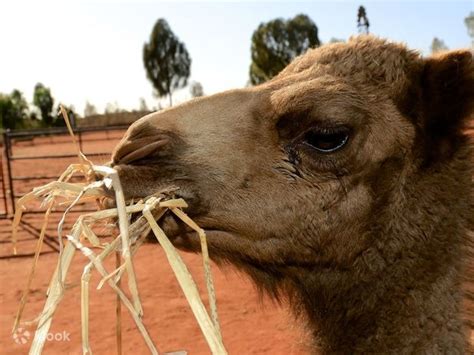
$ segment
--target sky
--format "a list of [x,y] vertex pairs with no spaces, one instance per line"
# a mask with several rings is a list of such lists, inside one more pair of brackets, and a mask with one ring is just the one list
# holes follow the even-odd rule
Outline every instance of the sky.
[[[153,26],[158,18],[165,18],[173,31],[186,46],[192,60],[190,81],[200,81],[207,95],[228,89],[243,87],[247,84],[250,61],[250,40],[253,32],[260,23],[279,17],[289,18],[301,13],[308,14],[317,25],[322,43],[334,38],[346,39],[357,32],[356,17],[359,5],[365,6],[370,23],[370,33],[404,43],[428,56],[433,37],[441,38],[450,49],[466,47],[471,43],[463,20],[474,10],[474,1],[302,1],[181,2],[149,1],[44,1],[0,0],[0,92],[8,93],[15,89],[21,90],[31,103],[34,85],[39,82],[50,88],[56,102],[71,105],[82,115],[86,100],[102,111],[108,103],[116,103],[122,109],[135,109],[139,107],[140,98],[144,98],[150,107],[155,107],[159,100],[153,96],[153,89],[146,77],[142,59],[143,44],[148,40]],[[188,90],[184,89],[176,95],[177,102],[186,100],[189,96]]]

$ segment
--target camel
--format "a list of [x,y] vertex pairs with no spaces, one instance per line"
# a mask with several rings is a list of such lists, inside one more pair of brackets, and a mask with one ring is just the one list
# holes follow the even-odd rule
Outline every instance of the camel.
[[[287,299],[295,313],[305,321],[313,339],[312,348],[328,354],[461,354],[469,351],[463,304],[464,292],[462,288],[472,236],[468,232],[471,215],[471,147],[464,128],[474,110],[474,67],[472,53],[467,50],[452,51],[426,58],[402,45],[372,36],[358,36],[345,43],[335,43],[311,50],[296,59],[278,75],[264,84],[196,99],[176,107],[148,115],[133,123],[113,153],[112,165],[118,170],[128,198],[144,197],[171,186],[179,187],[175,194],[190,203],[189,214],[207,233],[211,258],[218,263],[231,264],[248,274],[259,288],[278,300]],[[178,248],[199,253],[199,237],[169,215],[161,225]]]

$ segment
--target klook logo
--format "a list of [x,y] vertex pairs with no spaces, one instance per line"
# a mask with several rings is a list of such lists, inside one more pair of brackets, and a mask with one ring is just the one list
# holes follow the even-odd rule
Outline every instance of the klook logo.
[[30,338],[31,336],[30,332],[27,330],[23,328],[18,328],[13,334],[12,336],[14,341],[18,344],[26,344]]
[[[26,344],[30,339],[31,337],[31,333],[27,330],[23,328],[19,328],[13,333],[12,337],[15,342],[16,343],[22,345]],[[45,341],[55,341],[59,342],[64,341],[70,341],[70,333],[66,331],[61,331],[63,332],[48,333],[47,332]]]

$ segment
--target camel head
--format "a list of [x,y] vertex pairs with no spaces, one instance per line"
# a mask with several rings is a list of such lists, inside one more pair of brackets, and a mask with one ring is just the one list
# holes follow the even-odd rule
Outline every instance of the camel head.
[[[406,345],[433,346],[428,340],[417,343],[411,340],[420,326],[420,339],[431,339],[431,333],[444,338],[436,322],[412,323],[421,318],[420,311],[428,318],[441,313],[453,321],[452,328],[461,327],[456,302],[445,309],[435,303],[422,306],[418,302],[429,289],[434,300],[458,299],[459,278],[463,265],[464,230],[470,208],[470,180],[469,143],[462,130],[474,108],[474,64],[470,51],[453,51],[426,59],[402,46],[369,36],[362,36],[343,43],[331,44],[309,51],[295,60],[275,78],[261,85],[200,98],[170,109],[148,115],[132,124],[113,154],[113,165],[119,172],[128,198],[143,197],[173,186],[178,197],[183,197],[190,206],[187,212],[207,233],[211,258],[233,264],[247,272],[259,286],[276,297],[289,296],[294,308],[307,318],[321,346],[328,351],[363,352],[368,349],[406,349]],[[189,251],[199,251],[199,237],[168,215],[162,225],[176,246]],[[450,346],[464,346],[459,335],[445,343]],[[389,332],[388,325],[400,331]]]

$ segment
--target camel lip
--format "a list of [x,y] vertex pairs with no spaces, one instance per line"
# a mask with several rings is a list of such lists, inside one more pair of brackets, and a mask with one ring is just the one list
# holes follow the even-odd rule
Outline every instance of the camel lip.
[[183,222],[170,211],[168,211],[158,220],[158,224],[163,231],[171,241],[178,237],[185,234],[187,238],[191,237],[192,235],[196,233],[193,229]]
[[[158,224],[175,247],[186,251],[197,252],[201,252],[201,247],[199,235],[198,233],[178,218],[170,211],[168,212],[158,220]],[[239,236],[237,234],[220,228],[214,225],[205,223],[198,218],[193,221],[206,233],[208,245],[213,240],[220,240],[218,239],[229,237],[233,239]]]
[[[202,252],[201,247],[200,239],[197,232],[192,230],[171,236],[167,235],[169,239],[175,247],[185,252],[198,253]],[[217,239],[228,236],[235,237],[232,233],[225,231],[217,229],[207,229],[203,228],[205,232],[208,246],[212,243],[213,244]]]

